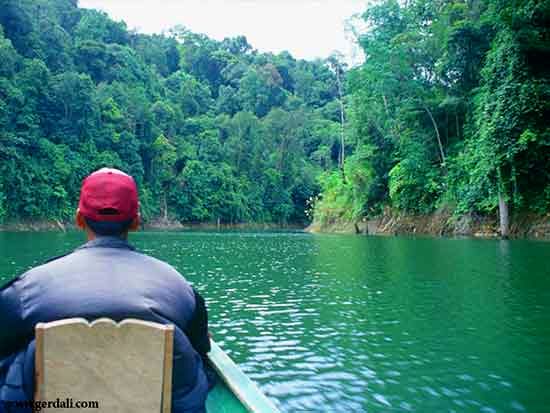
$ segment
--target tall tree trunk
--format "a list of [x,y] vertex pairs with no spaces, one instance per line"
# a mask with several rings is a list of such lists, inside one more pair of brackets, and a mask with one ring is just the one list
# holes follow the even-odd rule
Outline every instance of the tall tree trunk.
[[344,127],[345,129],[344,122],[344,108],[342,100],[340,100],[341,123],[341,138],[340,147],[341,145],[340,155],[339,159],[340,167],[343,171],[345,159],[345,144]]
[[509,210],[508,203],[501,189],[499,191],[498,197],[499,201],[499,211],[500,229],[500,233],[502,238],[508,238],[509,234],[509,228],[510,224],[509,219]]
[[425,111],[426,111],[430,118],[433,125],[435,131],[438,144],[441,158],[442,162],[442,165],[445,166],[446,162],[443,146],[441,141],[441,137],[438,126],[432,113],[427,106],[424,106]]
[[340,76],[340,69],[337,65],[336,70],[336,75],[338,92],[339,96],[340,112],[341,127],[340,133],[341,137],[340,142],[339,167],[344,175],[345,149],[345,134],[344,136],[345,128],[345,117],[344,112],[343,93],[341,81]]
[[498,195],[499,211],[500,233],[502,238],[508,238],[509,234],[510,221],[509,216],[509,202],[507,198],[507,192],[506,190],[507,186],[505,182],[501,168],[499,168],[497,172],[498,172]]

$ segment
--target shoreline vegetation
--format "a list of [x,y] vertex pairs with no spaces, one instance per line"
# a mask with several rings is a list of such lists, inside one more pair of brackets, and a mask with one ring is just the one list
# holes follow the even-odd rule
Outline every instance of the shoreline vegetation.
[[[315,221],[306,228],[305,232],[318,233],[335,233],[373,235],[422,235],[438,237],[456,237],[501,238],[498,216],[485,216],[472,214],[455,217],[447,210],[437,211],[431,214],[408,214],[396,211],[385,210],[383,215],[369,219],[362,219],[358,221],[353,221],[338,219],[329,219],[322,222]],[[507,239],[533,239],[550,240],[550,213],[543,216],[532,214],[524,214],[513,217],[513,223],[510,227]]]
[[[465,215],[460,217],[455,217],[446,210],[436,212],[432,214],[418,215],[408,214],[386,210],[382,216],[356,221],[333,219],[321,223],[316,221],[305,227],[300,224],[248,223],[181,223],[176,220],[169,220],[159,219],[144,223],[141,230],[150,231],[194,231],[198,230],[213,231],[241,231],[254,230],[269,231],[275,230],[300,231],[316,234],[346,234],[387,236],[416,235],[439,237],[457,237],[496,238],[500,237],[498,216]],[[514,218],[510,231],[509,238],[514,239],[531,239],[550,240],[550,214],[543,216],[532,214],[525,214]],[[63,232],[77,230],[73,223],[56,220],[27,220],[0,224],[0,232],[25,232],[56,231]]]
[[550,3],[521,0],[514,2],[499,0],[458,2],[417,0],[406,2],[384,0],[370,4],[362,17],[369,29],[360,33],[358,41],[366,57],[364,64],[346,71],[346,156],[339,169],[320,175],[321,195],[314,200],[313,229],[346,228],[347,223],[363,223],[365,217],[380,217],[381,231],[387,233],[478,234],[506,237],[542,233],[550,210],[550,158],[547,154],[550,146],[550,67],[546,63],[550,55],[549,31]]
[[[304,230],[304,225],[298,224],[250,223],[235,223],[231,224],[225,223],[208,222],[198,223],[181,223],[176,220],[169,220],[159,219],[144,223],[139,230],[152,231],[173,231],[204,230],[209,231],[218,230],[222,231],[233,230],[280,230],[297,231]],[[21,220],[0,224],[0,232],[31,232],[52,231],[65,232],[78,230],[73,222],[64,222],[57,220]]]
[[[256,51],[244,36],[215,40],[178,25],[162,36],[138,33],[100,11],[79,8],[76,0],[7,0],[0,10],[0,220],[5,228],[64,230],[72,220],[83,177],[102,167],[114,167],[133,175],[140,190],[140,209],[146,227],[157,229],[212,228],[249,228],[257,224],[222,224],[237,222],[260,222],[277,229],[279,223],[313,223],[307,230],[394,234],[473,235],[512,237],[548,237],[548,215],[550,211],[550,81],[549,2],[490,0],[481,1],[380,0],[367,6],[360,19],[368,28],[357,30],[356,42],[366,57],[362,64],[349,68],[341,54],[311,61],[296,59],[289,52],[273,53]],[[214,223],[182,225],[178,222]]]

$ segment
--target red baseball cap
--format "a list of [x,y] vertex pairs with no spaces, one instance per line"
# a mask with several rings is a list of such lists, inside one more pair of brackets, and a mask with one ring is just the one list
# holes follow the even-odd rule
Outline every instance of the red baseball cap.
[[83,180],[80,194],[79,209],[80,213],[87,218],[97,221],[119,222],[134,219],[138,214],[139,203],[137,187],[133,178],[129,175],[117,169],[103,168],[94,172]]

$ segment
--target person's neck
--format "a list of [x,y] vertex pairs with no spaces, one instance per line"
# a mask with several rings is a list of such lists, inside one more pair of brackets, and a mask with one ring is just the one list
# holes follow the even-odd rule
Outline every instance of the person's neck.
[[87,241],[92,241],[98,238],[107,237],[116,238],[120,239],[124,241],[127,241],[128,235],[129,234],[125,233],[119,236],[107,236],[99,235],[88,229],[86,232],[87,236]]

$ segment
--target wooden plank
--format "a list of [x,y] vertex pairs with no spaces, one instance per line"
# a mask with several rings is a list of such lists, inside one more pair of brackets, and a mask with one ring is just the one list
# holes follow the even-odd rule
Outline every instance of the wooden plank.
[[210,390],[206,401],[206,411],[209,413],[250,413],[246,407],[234,394],[227,386],[220,376],[218,374],[216,384],[213,389]]
[[164,367],[163,388],[162,397],[162,413],[171,413],[172,403],[172,380],[173,358],[173,345],[174,329],[173,325],[168,325],[165,331]]
[[211,350],[208,357],[212,365],[220,377],[229,388],[247,409],[250,413],[279,413],[279,411],[275,406],[247,376],[242,371],[215,342],[211,339]]
[[[84,401],[97,401],[100,408],[93,411],[105,413],[140,413],[167,412],[162,407],[171,404],[171,393],[163,399],[163,391],[171,387],[171,356],[164,353],[172,347],[165,343],[173,327],[155,323],[129,319],[118,324],[112,320],[103,318],[90,323],[83,319],[78,318],[57,321],[45,324],[38,324],[36,329],[38,354],[36,365],[38,372],[37,400],[52,401],[69,399]],[[46,412],[66,411],[65,409],[47,408]],[[168,362],[170,373],[166,372]]]
[[43,394],[44,369],[43,339],[44,335],[44,323],[39,323],[35,329],[35,391],[34,400],[43,400],[42,392]]

